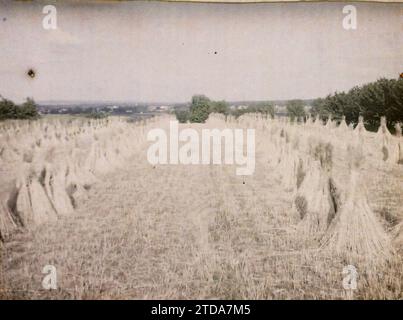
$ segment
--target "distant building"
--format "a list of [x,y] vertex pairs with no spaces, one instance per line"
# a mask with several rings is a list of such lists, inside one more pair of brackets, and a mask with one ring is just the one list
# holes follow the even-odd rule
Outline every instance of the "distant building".
[[162,106],[150,106],[148,107],[148,111],[153,112],[161,112],[165,111],[169,109],[169,107],[165,105],[160,105]]
[[229,108],[232,110],[236,110],[240,109],[239,110],[243,109],[247,109],[249,107],[246,105],[231,105]]
[[148,111],[156,111],[158,107],[159,106],[149,106],[148,109]]

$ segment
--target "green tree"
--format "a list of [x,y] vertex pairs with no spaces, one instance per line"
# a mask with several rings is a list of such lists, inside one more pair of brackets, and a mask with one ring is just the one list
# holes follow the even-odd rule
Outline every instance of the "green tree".
[[337,92],[324,98],[316,99],[313,104],[312,112],[321,115],[331,115],[336,119],[340,119],[343,115],[346,116],[346,121],[356,123],[360,114],[364,117],[367,129],[372,130],[377,130],[382,116],[386,116],[388,127],[393,130],[394,124],[403,121],[403,79],[387,79],[383,78],[374,82],[359,86],[354,87],[347,92]]
[[403,122],[403,78],[399,78],[398,80],[393,80],[392,84],[391,82],[392,89],[390,93],[391,97],[390,98],[390,105],[389,105],[387,110],[386,111],[386,116],[391,125],[393,125],[398,122]]
[[18,108],[18,113],[17,117],[20,119],[30,119],[39,117],[39,113],[38,113],[36,104],[32,98],[27,98],[25,102]]
[[189,111],[185,110],[176,110],[175,113],[177,120],[181,123],[186,123],[189,119],[190,115]]
[[376,130],[379,125],[380,116],[386,116],[390,127],[395,123],[402,120],[403,106],[403,93],[401,92],[403,89],[402,80],[386,79],[382,78],[375,82],[364,85],[361,89],[359,98],[361,107],[361,112],[369,128]]
[[335,118],[340,119],[341,119],[343,115],[346,117],[346,121],[349,123],[357,123],[359,115],[362,113],[362,109],[360,102],[360,97],[361,91],[360,87],[356,86],[354,87],[348,91],[346,104],[344,108],[342,113],[335,115]]
[[289,100],[286,105],[286,107],[288,114],[292,121],[294,121],[296,118],[305,116],[304,104],[303,103],[301,100]]
[[5,97],[0,96],[1,99],[0,104],[0,120],[9,119],[16,119],[17,117],[17,107],[14,103],[13,101],[3,98]]
[[190,115],[189,120],[192,122],[203,123],[207,120],[210,113],[212,103],[210,99],[204,95],[194,95],[191,102],[190,109]]
[[229,111],[229,107],[227,102],[223,100],[224,101],[217,101],[211,102],[210,108],[210,112],[213,113],[221,113],[225,115],[228,115]]
[[86,115],[87,118],[96,119],[102,119],[107,118],[109,114],[105,112],[101,111],[93,111],[87,114]]
[[312,107],[310,111],[311,113],[314,117],[318,115],[322,118],[322,119],[327,117],[328,116],[328,112],[325,108],[325,103],[326,99],[322,98],[316,98],[312,103]]
[[266,117],[269,116],[272,118],[274,118],[275,113],[274,106],[269,102],[260,102],[256,104],[256,105],[252,110],[254,109],[254,112],[261,113],[265,115]]

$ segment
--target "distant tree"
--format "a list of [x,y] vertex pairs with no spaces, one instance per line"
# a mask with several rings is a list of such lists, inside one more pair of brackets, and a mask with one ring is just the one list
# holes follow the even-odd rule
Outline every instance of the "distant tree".
[[33,99],[29,98],[23,104],[19,106],[12,101],[4,98],[0,96],[1,100],[0,101],[0,120],[11,119],[34,119],[39,117],[39,114],[37,110],[37,106]]
[[188,122],[190,115],[189,111],[185,110],[176,110],[175,113],[177,119],[180,123],[184,123]]
[[210,112],[213,113],[221,113],[225,115],[229,114],[229,107],[227,102],[225,101],[212,101],[210,105]]
[[305,113],[303,101],[299,100],[289,100],[286,105],[286,107],[288,114],[292,121],[294,121],[296,118],[305,116]]
[[71,114],[78,114],[85,113],[85,110],[79,106],[76,106],[71,109]]
[[190,114],[189,118],[190,122],[204,123],[207,120],[211,110],[212,103],[210,99],[204,95],[194,95],[192,98],[190,108]]
[[32,98],[27,98],[25,102],[18,108],[18,118],[23,119],[31,119],[39,117],[39,115],[36,104]]
[[387,109],[386,112],[386,116],[388,120],[389,120],[391,125],[393,125],[398,122],[403,122],[403,77],[401,77],[397,80],[395,80],[391,83],[392,89],[390,93],[390,104]]
[[271,103],[267,102],[260,102],[253,105],[251,105],[246,108],[239,109],[235,109],[231,114],[237,118],[245,114],[250,113],[260,113],[267,117],[268,116],[269,116],[274,119],[275,112],[274,107]]
[[[269,102],[260,102],[258,103],[257,103],[254,109],[255,109],[255,112],[264,114],[266,117],[269,116],[272,118],[274,118],[275,112],[274,106]],[[252,109],[253,111],[253,108]]]
[[310,111],[311,113],[314,117],[318,115],[323,119],[327,117],[329,114],[329,113],[325,108],[325,99],[321,98],[316,98],[312,103],[312,107]]
[[360,100],[361,112],[367,124],[370,128],[377,129],[381,117],[386,116],[391,128],[395,122],[403,121],[403,93],[401,92],[403,88],[403,80],[386,79],[382,78],[375,82],[364,85],[361,89],[359,100]]
[[377,130],[382,116],[386,116],[388,127],[393,130],[394,124],[403,121],[403,79],[387,79],[383,78],[374,82],[359,86],[354,87],[347,92],[337,92],[324,98],[316,99],[313,104],[312,112],[323,116],[332,115],[334,119],[339,119],[344,115],[348,123],[356,123],[361,114],[364,118],[367,129],[372,130]]
[[348,91],[347,96],[347,100],[345,104],[344,108],[341,113],[333,116],[337,118],[341,119],[343,115],[346,117],[346,121],[349,123],[357,123],[358,121],[359,116],[362,112],[362,107],[360,103],[360,95],[361,89],[357,86],[354,87]]
[[9,119],[13,119],[17,118],[17,107],[14,103],[14,102],[5,98],[1,96],[0,107],[0,120]]
[[87,118],[96,119],[102,119],[107,118],[109,114],[105,112],[104,112],[95,111],[91,112],[87,114],[86,115]]
[[231,114],[237,118],[241,116],[246,113],[245,109],[233,109],[235,110],[231,111]]

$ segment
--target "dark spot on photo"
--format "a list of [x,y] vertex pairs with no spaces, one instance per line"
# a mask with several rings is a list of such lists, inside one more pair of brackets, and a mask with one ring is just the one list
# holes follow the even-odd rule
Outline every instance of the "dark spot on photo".
[[29,69],[27,72],[27,75],[32,78],[34,78],[36,74],[36,73],[33,69]]

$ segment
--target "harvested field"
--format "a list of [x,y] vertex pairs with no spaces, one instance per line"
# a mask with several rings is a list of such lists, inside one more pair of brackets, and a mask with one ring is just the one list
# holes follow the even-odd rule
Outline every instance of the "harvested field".
[[[330,122],[325,125],[318,119],[300,123],[291,123],[283,119],[270,119],[253,114],[236,118],[211,115],[206,124],[181,124],[179,128],[232,128],[255,129],[256,145],[254,174],[249,176],[236,176],[235,165],[152,165],[147,160],[147,132],[153,128],[168,128],[171,118],[164,116],[130,124],[125,119],[93,120],[42,120],[35,122],[3,122],[0,128],[1,171],[0,208],[1,264],[0,297],[10,299],[350,299],[403,299],[403,192],[402,139],[382,129],[377,133],[368,132],[359,124],[355,130]],[[53,264],[57,270],[57,290],[43,290],[42,285],[42,268]],[[357,289],[351,292],[343,288],[343,268],[352,264],[358,271]]]

